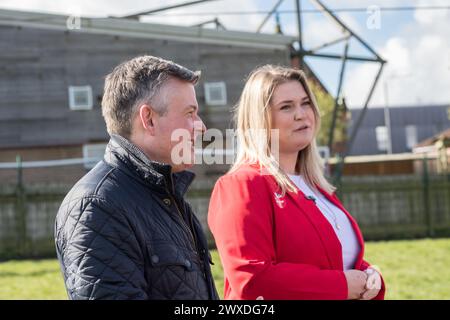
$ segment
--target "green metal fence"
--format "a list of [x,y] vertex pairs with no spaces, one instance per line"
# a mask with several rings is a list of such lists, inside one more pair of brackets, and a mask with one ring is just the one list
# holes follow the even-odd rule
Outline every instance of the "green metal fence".
[[378,240],[400,238],[450,236],[450,175],[426,175],[424,176],[388,176],[344,178],[340,192],[341,198],[347,210],[355,217],[363,232],[365,238],[369,240]]
[[[450,236],[450,175],[425,175],[389,176],[344,177],[339,195],[348,211],[357,219],[366,240],[380,240],[405,238]],[[23,186],[23,184],[0,186],[0,259],[55,256],[53,234],[54,220],[60,203],[72,185],[60,185],[52,184]],[[188,194],[188,199],[206,229],[206,218],[210,195],[215,179],[195,181]],[[213,247],[212,237],[209,241]]]

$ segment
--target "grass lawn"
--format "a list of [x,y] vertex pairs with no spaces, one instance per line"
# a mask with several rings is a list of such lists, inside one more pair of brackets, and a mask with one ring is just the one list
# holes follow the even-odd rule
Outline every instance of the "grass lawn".
[[[424,240],[402,241],[370,242],[366,244],[366,260],[380,267],[388,288],[386,299],[450,299],[450,239],[422,239]],[[67,299],[58,263],[54,258],[45,260],[39,260],[11,261],[0,263],[0,299]],[[218,254],[214,250],[213,255],[214,262],[213,273],[219,293],[222,297],[223,291],[223,284],[222,271]]]

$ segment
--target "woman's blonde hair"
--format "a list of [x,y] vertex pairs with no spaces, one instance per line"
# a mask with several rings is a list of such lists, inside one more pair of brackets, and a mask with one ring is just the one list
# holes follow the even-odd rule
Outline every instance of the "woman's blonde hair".
[[[283,195],[288,191],[297,192],[297,188],[284,172],[280,169],[279,164],[271,151],[271,122],[270,103],[275,88],[281,84],[291,81],[297,81],[301,83],[312,104],[316,126],[314,136],[315,138],[320,128],[320,114],[316,100],[307,82],[305,74],[300,70],[278,66],[266,65],[253,70],[249,76],[235,110],[235,119],[238,143],[237,155],[230,172],[237,170],[243,164],[258,163],[263,170],[274,177]],[[330,194],[336,190],[325,178],[323,172],[324,166],[314,139],[310,144],[298,153],[296,172],[302,175],[310,187],[315,188],[316,184]]]

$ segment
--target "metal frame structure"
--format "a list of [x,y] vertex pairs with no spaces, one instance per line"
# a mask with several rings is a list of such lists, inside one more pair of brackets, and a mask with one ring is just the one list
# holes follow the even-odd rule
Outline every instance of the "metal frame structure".
[[[335,184],[340,184],[345,158],[350,152],[357,133],[364,117],[375,88],[383,69],[384,65],[387,61],[381,58],[374,49],[345,24],[329,9],[319,0],[309,0],[339,27],[343,29],[345,33],[343,37],[331,41],[309,50],[304,49],[303,45],[302,34],[301,0],[294,0],[297,13],[298,41],[298,50],[294,53],[298,56],[300,68],[304,67],[304,58],[308,56],[321,58],[334,59],[340,59],[342,63],[339,76],[338,88],[336,94],[331,127],[329,133],[328,145],[331,154],[333,144],[335,127],[339,109],[342,90],[347,61],[375,62],[381,64],[375,77],[364,104],[363,109],[359,116],[347,142],[345,151],[342,155],[338,155],[340,160],[336,165],[334,180]],[[373,56],[372,58],[352,55],[348,55],[349,44],[350,38],[353,38],[365,47]],[[345,42],[344,51],[342,55],[316,53],[317,51],[341,42]],[[258,27],[256,32],[260,32],[261,30],[272,14],[276,13],[278,8],[285,0],[279,0]]]
[[135,19],[139,19],[140,16],[142,16],[156,13],[172,9],[184,7],[211,1],[218,1],[216,0],[196,0],[198,1],[193,1],[182,3],[181,4],[162,7],[150,10],[138,12],[136,13],[123,16],[120,18]]
[[210,20],[200,23],[192,25],[192,27],[202,27],[209,24],[214,24],[216,29],[219,30],[226,30],[226,27],[222,24],[218,18],[217,18]]
[[[294,0],[296,9],[298,36],[298,48],[295,52],[299,59],[299,67],[304,69],[304,57],[314,57],[341,60],[341,66],[338,84],[333,111],[332,121],[329,133],[328,142],[328,146],[331,155],[334,138],[335,127],[339,109],[343,104],[339,102],[342,98],[342,90],[347,61],[374,62],[379,63],[380,66],[368,94],[364,104],[363,109],[359,116],[347,142],[345,150],[342,155],[337,154],[339,160],[335,169],[334,184],[340,184],[345,158],[350,152],[357,133],[364,117],[375,88],[383,69],[384,65],[387,61],[381,58],[373,48],[353,31],[328,8],[323,4],[321,0],[310,0],[323,14],[344,31],[344,36],[323,44],[317,47],[307,50],[303,47],[302,18],[301,0]],[[160,12],[176,8],[184,7],[217,0],[199,0],[182,3],[177,5],[168,6],[124,16],[121,18],[137,19],[141,16]],[[349,42],[352,38],[357,41],[371,53],[373,57],[365,57],[348,54],[349,46]],[[345,41],[344,50],[342,55],[317,53],[317,51],[331,46]],[[278,9],[285,0],[278,0],[257,28],[255,33],[259,33],[270,18],[274,14],[278,15]],[[216,19],[197,24],[194,26],[202,26],[211,23],[215,23],[217,29],[222,28],[226,28]]]

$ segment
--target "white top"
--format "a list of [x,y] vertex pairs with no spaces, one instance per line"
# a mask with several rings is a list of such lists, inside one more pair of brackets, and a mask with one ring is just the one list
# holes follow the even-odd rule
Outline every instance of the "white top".
[[344,271],[351,269],[354,269],[354,265],[360,250],[360,248],[357,237],[349,219],[345,213],[326,198],[320,191],[311,189],[307,184],[301,175],[289,175],[289,177],[305,195],[305,196],[315,200],[315,204],[331,225],[337,236],[340,242],[342,247],[343,263]]

